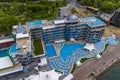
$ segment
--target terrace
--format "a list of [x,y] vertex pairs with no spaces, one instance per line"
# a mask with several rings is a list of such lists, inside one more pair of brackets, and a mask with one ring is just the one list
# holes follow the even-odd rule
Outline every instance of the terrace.
[[88,17],[86,18],[81,18],[79,19],[81,23],[82,22],[87,23],[88,26],[92,28],[103,26],[107,25],[101,20],[95,17]]
[[[57,44],[58,46],[56,47],[60,49],[59,57],[55,58],[54,56],[53,58],[49,59],[49,63],[50,63],[52,69],[55,69],[63,72],[65,76],[66,75],[67,75],[69,74],[74,63],[78,61],[81,63],[82,63],[89,59],[97,57],[95,58],[99,59],[101,57],[100,54],[102,52],[105,50],[105,46],[106,44],[115,45],[117,42],[115,38],[116,37],[106,37],[108,38],[103,38],[101,41],[94,44],[93,44],[95,49],[94,51],[90,49],[90,50],[86,48],[84,48],[84,44],[80,42],[78,43],[79,42],[75,43],[77,42],[71,43],[65,43],[67,42]],[[48,52],[48,54],[52,54],[52,52]],[[99,57],[98,55],[99,53]],[[52,57],[52,55],[50,56]]]

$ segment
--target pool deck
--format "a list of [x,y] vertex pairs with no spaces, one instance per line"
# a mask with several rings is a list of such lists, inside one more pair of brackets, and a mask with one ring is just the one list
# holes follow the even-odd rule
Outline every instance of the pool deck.
[[87,61],[80,66],[81,67],[76,67],[76,69],[74,73],[73,72],[74,78],[73,80],[91,80],[89,79],[88,79],[88,75],[93,72],[95,75],[96,77],[98,75],[113,64],[114,63],[120,59],[120,49],[119,51],[120,47],[120,34],[118,37],[117,35],[118,44],[116,45],[109,45],[105,52],[104,53],[104,54],[99,60],[95,58]]
[[60,51],[55,43],[54,46],[57,56],[61,55],[60,54]]

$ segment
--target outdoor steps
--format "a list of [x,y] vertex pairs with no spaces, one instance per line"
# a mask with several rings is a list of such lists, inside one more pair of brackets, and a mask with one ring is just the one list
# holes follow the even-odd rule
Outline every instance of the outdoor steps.
[[64,72],[65,76],[66,75],[69,73],[69,69],[70,70],[73,63],[74,57],[72,58],[70,58],[69,63],[65,64],[67,63],[62,62],[61,64],[60,59],[61,58],[57,58],[49,61],[51,66],[53,69],[57,69]]
[[52,61],[50,61],[50,65],[51,64],[53,69],[56,69],[64,72],[65,75],[68,74],[68,70],[64,69],[64,67],[59,67],[61,66],[55,65],[57,64]]

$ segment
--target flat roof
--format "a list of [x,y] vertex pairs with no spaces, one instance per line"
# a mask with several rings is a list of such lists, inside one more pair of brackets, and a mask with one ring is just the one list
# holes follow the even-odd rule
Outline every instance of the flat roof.
[[10,39],[4,39],[0,40],[0,43],[3,43],[13,41],[15,40],[12,38],[8,38]]
[[17,40],[19,38],[24,38],[29,37],[29,34],[28,33],[24,34],[22,33],[18,33],[16,36]]
[[55,28],[55,25],[50,25],[42,27],[43,31],[45,29],[47,29]]
[[65,23],[65,20],[56,20],[55,19],[54,24],[60,24]]
[[24,33],[25,32],[25,28],[22,26],[18,26],[17,28],[17,32],[20,33]]
[[5,57],[0,58],[0,69],[2,69],[6,68],[14,66],[13,65],[13,64],[11,60],[11,59],[7,56]]
[[103,22],[103,21],[96,17],[89,17],[85,18],[80,18],[79,20],[84,23],[86,23],[89,27],[93,28],[103,26],[107,25]]
[[29,22],[28,22],[25,24],[29,27],[33,27],[43,24],[43,21],[45,20],[37,20]]

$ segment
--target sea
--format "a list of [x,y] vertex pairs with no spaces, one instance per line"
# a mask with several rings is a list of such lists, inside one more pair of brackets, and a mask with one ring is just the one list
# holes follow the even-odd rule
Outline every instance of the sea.
[[95,80],[120,80],[120,60],[115,63],[110,67],[103,72],[95,78],[97,79]]

